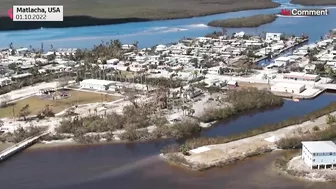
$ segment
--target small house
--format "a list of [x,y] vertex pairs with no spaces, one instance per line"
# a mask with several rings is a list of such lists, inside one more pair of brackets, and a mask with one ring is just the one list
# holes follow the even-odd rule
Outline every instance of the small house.
[[283,34],[279,33],[266,33],[266,41],[270,42],[275,41],[280,41],[281,39],[281,35]]

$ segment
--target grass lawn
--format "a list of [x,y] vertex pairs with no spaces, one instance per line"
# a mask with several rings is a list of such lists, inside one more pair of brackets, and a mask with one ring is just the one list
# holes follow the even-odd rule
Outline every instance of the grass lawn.
[[13,108],[14,106],[14,111],[16,116],[17,116],[21,108],[22,108],[26,105],[29,104],[29,109],[31,113],[31,115],[35,115],[42,109],[47,105],[48,105],[52,108],[54,113],[58,113],[67,108],[74,105],[78,104],[82,104],[98,102],[105,101],[113,101],[119,99],[119,97],[90,92],[87,92],[71,90],[67,91],[69,95],[69,97],[64,99],[55,100],[45,99],[40,98],[36,96],[27,98],[19,101],[13,104],[3,108],[0,108],[0,117],[13,117]]

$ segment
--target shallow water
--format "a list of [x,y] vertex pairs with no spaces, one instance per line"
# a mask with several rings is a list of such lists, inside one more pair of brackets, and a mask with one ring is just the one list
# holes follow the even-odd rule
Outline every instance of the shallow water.
[[198,189],[248,188],[257,189],[261,188],[266,189],[316,189],[320,187],[327,189],[333,189],[336,185],[329,183],[316,183],[306,182],[280,175],[273,170],[271,166],[274,160],[282,152],[276,152],[266,155],[248,159],[237,164],[226,166],[222,168],[215,168],[205,172],[194,172],[177,167],[169,165],[152,153],[149,149],[156,148],[151,144],[145,144],[137,145],[135,148],[126,150],[122,144],[112,145],[97,145],[81,147],[61,147],[45,150],[29,150],[13,158],[0,166],[0,181],[5,188],[18,189],[109,189],[113,188],[124,189],[140,188],[153,189],[159,188],[166,189],[174,188],[179,189],[191,188]]

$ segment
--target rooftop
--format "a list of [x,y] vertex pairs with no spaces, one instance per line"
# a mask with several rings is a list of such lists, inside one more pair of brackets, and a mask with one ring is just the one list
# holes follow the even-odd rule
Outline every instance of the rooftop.
[[304,146],[312,153],[321,153],[326,152],[328,153],[332,152],[332,153],[336,152],[336,146],[334,142],[330,141],[303,141],[302,144]]
[[294,83],[290,83],[278,82],[280,83],[275,83],[274,86],[278,87],[291,88],[304,87],[305,85],[304,84]]
[[82,81],[81,82],[81,83],[88,84],[103,85],[109,85],[115,82],[113,81],[104,80],[92,79],[87,79]]

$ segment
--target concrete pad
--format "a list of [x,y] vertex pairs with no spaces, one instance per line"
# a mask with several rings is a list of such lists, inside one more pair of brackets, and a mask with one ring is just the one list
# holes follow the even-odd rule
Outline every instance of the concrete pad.
[[211,150],[210,148],[204,146],[202,147],[197,148],[189,151],[192,153],[197,154]]
[[278,138],[274,136],[273,136],[266,138],[263,140],[273,143],[279,140],[278,139]]

